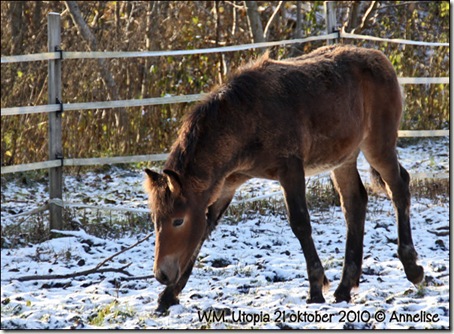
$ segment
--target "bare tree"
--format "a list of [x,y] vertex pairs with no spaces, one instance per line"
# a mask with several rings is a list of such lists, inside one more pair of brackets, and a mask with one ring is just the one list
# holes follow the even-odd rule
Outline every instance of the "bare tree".
[[361,1],[352,1],[350,5],[347,10],[347,19],[344,24],[344,30],[348,32],[352,31],[355,27],[359,26],[360,18],[360,14],[359,14],[362,3]]
[[11,52],[12,55],[22,54],[22,50],[24,30],[23,27],[24,26],[23,17],[24,2],[20,1],[10,1],[10,5],[11,29],[11,35],[12,39]]
[[264,30],[264,39],[267,40],[268,40],[271,26],[275,22],[278,17],[278,12],[282,9],[285,2],[286,1],[280,1],[277,7],[276,8],[268,21]]
[[[156,50],[158,49],[158,40],[155,38],[153,38],[153,33],[158,29],[159,21],[159,11],[160,1],[151,1],[147,3],[146,23],[145,32],[145,48],[147,51]],[[144,98],[149,90],[150,81],[150,77],[148,74],[151,66],[157,65],[157,59],[147,57],[144,61],[144,67],[142,81],[141,92],[141,96]]]
[[362,18],[361,20],[361,24],[356,28],[352,30],[352,33],[356,33],[358,34],[365,29],[368,28],[371,22],[371,19],[375,11],[378,7],[379,3],[378,1],[372,1]]
[[302,38],[301,19],[301,2],[299,1],[297,1],[296,6],[296,23],[295,34],[295,38],[298,39]]
[[[88,26],[83,17],[78,5],[77,5],[76,1],[65,1],[66,6],[77,29],[87,43],[90,51],[98,51],[98,44],[96,38]],[[121,100],[117,86],[109,69],[105,59],[98,58],[98,61],[101,77],[104,84],[107,89],[109,100]],[[128,116],[126,110],[123,108],[118,108],[118,112],[115,112],[116,126],[122,131],[127,132],[128,126]]]
[[[260,15],[256,1],[244,1],[247,12],[248,25],[249,25],[251,37],[254,43],[258,43],[265,42],[269,37],[270,28],[275,21],[278,17],[278,13],[283,7],[285,1],[280,1],[278,5],[269,19],[264,30],[261,21]],[[266,48],[263,48],[259,51],[264,52]]]
[[37,1],[33,4],[35,4],[35,7],[33,12],[32,25],[34,31],[38,31],[40,27],[40,23],[42,18],[42,9],[41,11],[42,6],[42,2],[41,1]]
[[366,2],[360,1],[353,1],[349,9],[348,14],[348,18],[344,26],[344,29],[349,32],[359,34],[365,29],[366,29],[370,26],[371,20],[379,5],[379,1],[371,1],[368,7],[363,15],[360,14]]
[[264,35],[264,31],[262,25],[256,1],[244,1],[247,11],[247,17],[250,30],[251,37],[254,43],[259,43],[265,41]]

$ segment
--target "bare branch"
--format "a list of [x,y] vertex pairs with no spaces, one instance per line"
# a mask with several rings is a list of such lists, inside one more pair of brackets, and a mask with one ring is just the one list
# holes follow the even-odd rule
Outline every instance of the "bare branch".
[[[135,243],[110,256],[99,263],[94,267],[90,269],[63,275],[36,275],[24,276],[16,278],[10,279],[13,280],[23,281],[40,280],[62,279],[73,278],[79,276],[90,275],[88,274],[111,272],[116,272],[132,277],[132,275],[124,269],[129,267],[132,263],[130,263],[122,267],[118,268],[101,268],[104,264],[111,260],[115,257],[135,247],[141,243],[149,239],[154,233],[147,234],[147,236]],[[144,277],[149,278],[152,276],[145,276]]]
[[369,7],[366,11],[362,19],[361,23],[359,27],[353,29],[352,32],[358,34],[369,26],[370,22],[370,19],[373,13],[377,8],[379,3],[377,2],[379,1],[372,1]]
[[272,24],[273,24],[277,17],[277,14],[281,9],[285,2],[286,1],[280,1],[278,5],[271,16],[264,30],[264,39],[265,41],[268,40],[269,36],[269,30]]
[[[65,1],[66,6],[75,25],[82,36],[87,43],[90,51],[98,51],[98,44],[95,36],[90,29],[84,19],[78,5],[77,5],[76,1]],[[111,100],[121,100],[116,83],[111,73],[108,68],[107,63],[105,59],[98,59],[98,63],[100,67],[100,72],[103,82],[106,87]],[[127,129],[128,125],[128,117],[125,108],[121,108],[115,112],[116,124],[120,129]]]
[[145,237],[134,244],[130,246],[125,248],[100,262],[96,267],[97,268],[99,268],[106,263],[111,260],[115,257],[135,247],[141,243],[149,239],[153,234],[152,232]]
[[228,4],[237,9],[242,9],[245,7],[242,5],[238,5],[233,2],[229,1],[225,1],[226,4]]
[[133,276],[128,272],[124,270],[132,264],[132,262],[120,268],[100,268],[96,267],[86,270],[69,274],[61,275],[36,275],[24,276],[16,278],[10,280],[17,280],[22,282],[24,281],[41,280],[62,279],[73,278],[78,276],[82,276],[96,273],[115,272],[121,273],[128,276]]
[[151,279],[156,277],[152,274],[150,275],[139,276],[125,277],[120,277],[119,280],[122,281],[140,280],[147,279]]

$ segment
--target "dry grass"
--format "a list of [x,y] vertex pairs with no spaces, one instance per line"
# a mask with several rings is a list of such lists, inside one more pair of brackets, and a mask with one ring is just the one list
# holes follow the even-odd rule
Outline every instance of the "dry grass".
[[[130,234],[137,234],[150,231],[153,227],[148,214],[140,214],[125,212],[111,212],[103,210],[81,209],[66,209],[64,213],[64,228],[71,230],[82,228],[89,233],[96,236],[106,238],[115,238]],[[2,224],[1,231],[1,248],[8,248],[26,245],[30,243],[38,243],[48,239],[50,235],[48,228],[48,212],[43,212],[32,215],[19,217],[14,224]],[[223,219],[223,224],[236,224],[243,220],[255,218],[260,216],[279,217],[286,220],[286,211],[284,202],[281,197],[273,197],[266,199],[233,205],[228,208]],[[309,211],[329,211],[335,206],[339,206],[339,199],[329,179],[318,179],[314,181],[309,180],[307,187],[307,198]],[[449,179],[442,180],[428,179],[426,180],[412,180],[410,187],[413,200],[427,199],[440,204],[448,204],[450,195],[449,188]],[[33,172],[25,173],[14,180],[13,176],[2,177],[2,182],[21,182],[28,185],[45,182],[46,177],[44,173]],[[370,186],[366,185],[370,200],[377,196]]]
[[449,203],[450,195],[450,184],[449,179],[425,179],[423,180],[412,180],[410,184],[410,190],[412,197],[418,199],[422,198],[426,198],[434,201],[438,201],[445,204]]

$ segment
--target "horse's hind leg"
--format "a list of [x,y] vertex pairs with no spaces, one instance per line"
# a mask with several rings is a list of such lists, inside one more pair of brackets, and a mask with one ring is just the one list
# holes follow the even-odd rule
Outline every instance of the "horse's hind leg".
[[324,286],[328,284],[328,280],[326,279],[322,265],[317,253],[315,247],[311,234],[311,227],[309,214],[307,209],[305,191],[305,179],[303,165],[301,160],[297,158],[289,158],[285,160],[284,165],[279,172],[279,180],[284,192],[286,206],[291,227],[293,232],[300,242],[306,261],[308,277],[310,288],[307,303],[325,303],[322,291]]
[[351,298],[350,293],[352,288],[358,286],[361,273],[362,260],[363,254],[363,240],[367,201],[367,194],[359,175],[356,166],[357,153],[352,158],[352,159],[334,170],[331,176],[336,189],[340,196],[341,203],[347,226],[347,237],[343,271],[341,282],[334,294],[336,302],[346,301],[349,302]]
[[414,247],[411,233],[410,216],[410,196],[409,187],[410,177],[407,171],[399,164],[396,153],[394,148],[378,154],[373,154],[373,150],[362,150],[371,165],[379,174],[385,184],[386,190],[393,203],[396,212],[398,233],[398,255],[403,265],[408,280],[415,284],[420,283],[424,277],[424,271],[422,266],[417,265],[416,261],[417,257],[417,253]]

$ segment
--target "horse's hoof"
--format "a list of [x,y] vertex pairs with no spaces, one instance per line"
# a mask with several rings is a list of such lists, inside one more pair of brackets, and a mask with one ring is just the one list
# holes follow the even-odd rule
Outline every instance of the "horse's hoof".
[[335,303],[347,302],[348,304],[351,300],[351,298],[350,294],[346,295],[338,294],[340,293],[335,293],[334,295],[335,299]]
[[307,298],[307,303],[310,304],[314,303],[316,304],[320,304],[325,303],[325,299],[324,299],[323,295],[318,295],[316,296],[312,296]]
[[179,300],[175,300],[171,303],[167,303],[163,302],[158,303],[158,306],[153,313],[153,315],[160,317],[167,316],[169,313],[169,309],[171,306],[179,304]]
[[335,293],[334,291],[335,303],[345,302],[349,303],[351,300],[350,289],[347,288],[341,285],[336,289]]
[[167,287],[159,296],[158,301],[158,306],[154,312],[153,313],[154,315],[159,316],[164,316],[168,315],[168,310],[171,306],[179,304],[179,299],[174,295],[172,290]]
[[422,282],[424,278],[424,271],[423,267],[418,265],[414,265],[407,268],[404,268],[408,280],[414,284],[418,284]]
[[157,308],[154,310],[153,315],[159,317],[167,316],[169,314],[168,310],[169,309],[164,306],[165,305],[159,304]]

